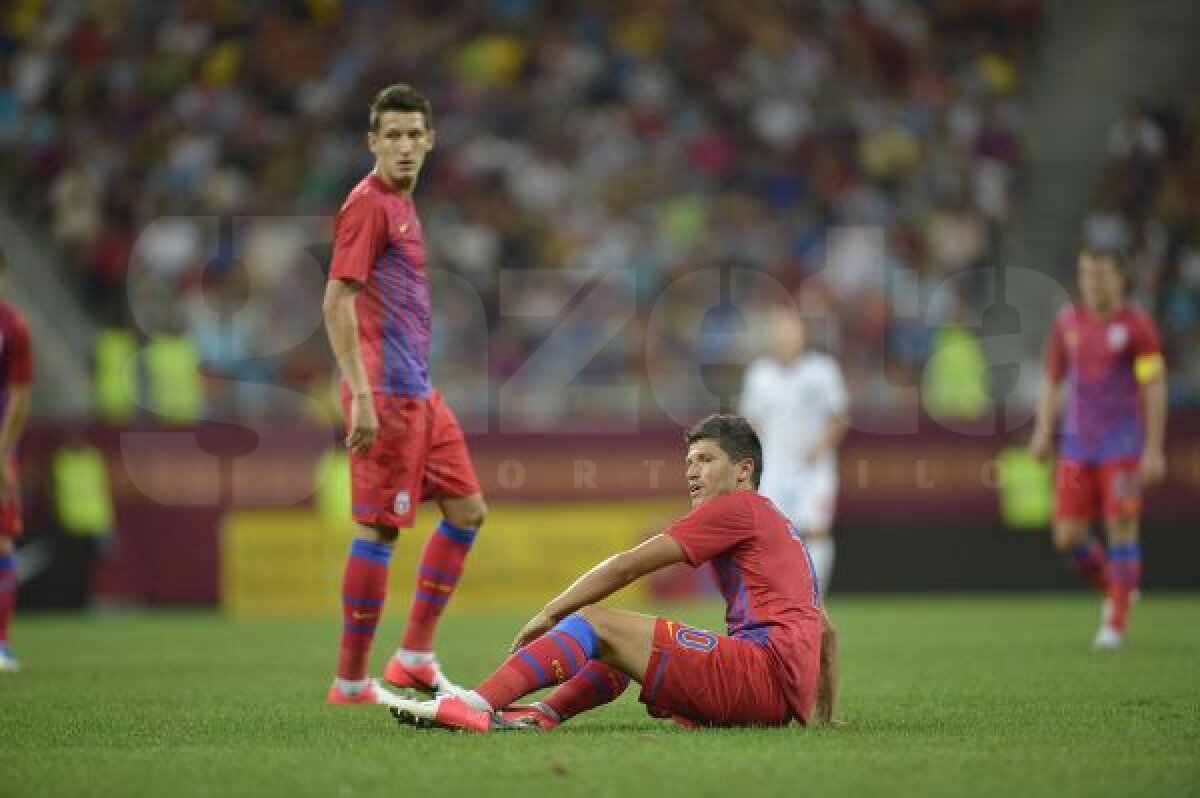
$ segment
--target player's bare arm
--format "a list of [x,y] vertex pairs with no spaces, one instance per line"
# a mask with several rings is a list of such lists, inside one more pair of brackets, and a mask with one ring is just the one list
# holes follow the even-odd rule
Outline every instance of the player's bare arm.
[[355,299],[360,287],[351,280],[334,279],[327,282],[323,305],[323,314],[327,336],[342,374],[352,395],[350,431],[345,440],[346,447],[361,452],[366,452],[373,445],[378,432],[378,422],[369,383],[360,352],[357,313],[355,307]]
[[557,597],[523,627],[514,640],[512,647],[514,651],[542,635],[562,619],[574,612],[604,599],[643,576],[675,563],[685,562],[685,555],[678,543],[669,535],[659,534],[633,548],[610,557],[590,569]]
[[1143,399],[1145,411],[1146,441],[1141,463],[1141,474],[1144,484],[1150,484],[1162,480],[1166,475],[1167,470],[1164,449],[1167,408],[1165,369],[1160,367],[1151,379],[1143,384]]
[[808,458],[810,462],[818,460],[827,453],[836,451],[841,444],[849,428],[849,417],[847,413],[831,415],[825,431],[821,438],[809,453]]
[[815,708],[815,718],[819,724],[832,724],[836,700],[838,680],[838,642],[837,633],[827,614],[821,612],[824,626],[821,639],[820,668]]
[[[9,400],[0,429],[0,459],[6,460],[13,452],[26,424],[30,404],[31,388],[30,384],[15,384],[9,387]],[[7,495],[11,488],[7,469],[0,468],[0,495]]]
[[1040,392],[1034,428],[1029,447],[1030,454],[1036,459],[1043,460],[1050,456],[1053,450],[1052,438],[1062,400],[1063,381],[1047,377]]

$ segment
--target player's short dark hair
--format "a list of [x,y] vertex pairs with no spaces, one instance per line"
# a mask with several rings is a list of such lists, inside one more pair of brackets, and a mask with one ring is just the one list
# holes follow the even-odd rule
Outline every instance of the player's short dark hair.
[[757,434],[746,418],[732,414],[713,414],[700,421],[688,430],[685,435],[685,441],[688,446],[703,440],[713,440],[736,463],[750,458],[754,464],[751,480],[754,487],[758,487],[762,472],[763,462],[761,443]]
[[1085,242],[1080,248],[1080,255],[1096,259],[1107,259],[1111,261],[1118,272],[1123,276],[1128,277],[1127,264],[1127,257],[1123,249],[1117,246],[1102,246]]
[[381,118],[386,111],[420,112],[424,119],[426,130],[434,130],[432,105],[428,99],[407,84],[394,84],[381,90],[371,103],[369,117],[369,128],[373,133],[378,131]]

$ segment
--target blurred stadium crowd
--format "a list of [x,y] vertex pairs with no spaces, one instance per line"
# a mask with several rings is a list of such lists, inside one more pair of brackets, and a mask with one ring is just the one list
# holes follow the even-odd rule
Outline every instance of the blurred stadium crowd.
[[[610,413],[612,397],[602,391],[564,394],[552,386],[655,382],[653,396],[666,410],[685,414],[696,401],[695,363],[715,365],[709,390],[730,393],[753,341],[754,319],[713,300],[728,286],[735,304],[766,302],[776,284],[794,296],[844,366],[854,401],[870,410],[893,410],[910,399],[939,333],[978,301],[973,275],[994,260],[1022,176],[1022,82],[1041,18],[1040,0],[822,0],[564,2],[515,0],[468,3],[311,0],[307,2],[99,2],[56,4],[20,0],[4,22],[0,48],[0,147],[5,152],[4,190],[58,245],[81,297],[100,325],[134,328],[139,336],[187,332],[206,368],[209,414],[292,412],[257,385],[286,385],[328,402],[331,361],[319,329],[320,269],[328,250],[328,219],[371,162],[363,143],[367,104],[378,87],[403,80],[429,94],[440,139],[416,195],[435,270],[435,371],[465,419],[495,410],[547,422]],[[1149,297],[1171,340],[1172,357],[1196,376],[1200,253],[1196,248],[1198,128],[1182,109],[1152,109],[1114,125],[1110,163],[1088,234],[1122,237],[1153,270]],[[919,317],[892,312],[900,295],[918,298]],[[1176,398],[1197,401],[1196,390],[1178,389]],[[583,351],[597,353],[576,375]],[[545,343],[567,314],[573,320]]]
[[1174,378],[1170,386],[1174,405],[1200,405],[1200,90],[1185,102],[1141,102],[1133,105],[1122,119],[1115,120],[1107,134],[1107,157],[1096,192],[1094,208],[1085,222],[1085,237],[1101,245],[1117,247],[1129,252],[1135,281],[1134,292],[1143,305],[1152,310],[1160,326]]

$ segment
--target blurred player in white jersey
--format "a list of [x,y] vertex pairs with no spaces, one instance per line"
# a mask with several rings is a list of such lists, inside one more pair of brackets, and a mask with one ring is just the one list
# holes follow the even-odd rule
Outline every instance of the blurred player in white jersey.
[[746,371],[739,412],[752,422],[762,440],[764,467],[760,490],[795,524],[810,551],[822,593],[826,590],[832,573],[835,548],[831,533],[837,488],[837,450],[848,427],[848,399],[840,367],[831,356],[807,349],[807,328],[793,306],[774,309],[769,316],[769,354],[755,359]]

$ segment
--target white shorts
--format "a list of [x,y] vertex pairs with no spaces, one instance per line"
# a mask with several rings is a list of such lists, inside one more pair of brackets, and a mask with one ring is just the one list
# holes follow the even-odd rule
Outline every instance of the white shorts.
[[795,524],[801,533],[805,534],[815,529],[829,529],[832,525],[836,503],[837,483],[836,472],[832,469],[820,467],[789,472],[785,475],[765,474],[759,491],[769,498],[784,515]]

